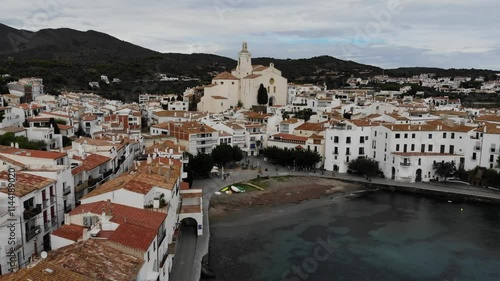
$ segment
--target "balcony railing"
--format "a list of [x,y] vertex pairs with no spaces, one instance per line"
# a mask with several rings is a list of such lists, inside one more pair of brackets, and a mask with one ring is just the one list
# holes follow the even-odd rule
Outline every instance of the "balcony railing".
[[30,241],[31,240],[37,235],[41,232],[40,226],[35,226],[26,231],[26,242]]
[[58,225],[57,224],[57,218],[56,217],[52,217],[51,220],[52,226]]
[[42,208],[45,209],[48,207],[49,203],[49,199],[44,199],[46,200],[43,200],[42,204]]
[[89,186],[89,182],[88,181],[82,182],[84,183],[80,182],[75,188],[75,192],[80,192]]
[[37,204],[37,206],[30,209],[24,211],[23,213],[23,217],[25,220],[29,220],[41,213],[42,209],[42,208],[41,204]]
[[69,187],[64,188],[63,193],[64,196],[66,196],[70,194],[71,192],[71,187],[67,186]]
[[401,162],[400,164],[401,166],[405,166],[406,167],[411,166],[411,163],[409,162]]
[[107,178],[109,176],[113,173],[113,170],[111,169],[103,173],[103,178]]

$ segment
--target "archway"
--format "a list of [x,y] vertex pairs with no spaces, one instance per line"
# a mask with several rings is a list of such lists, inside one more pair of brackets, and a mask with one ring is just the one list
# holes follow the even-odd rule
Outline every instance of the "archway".
[[395,175],[396,171],[394,167],[392,167],[392,172],[391,179],[394,180],[395,179]]
[[415,181],[417,182],[421,182],[422,180],[422,169],[417,169],[416,174],[416,176]]
[[276,102],[276,100],[274,96],[270,96],[272,97],[269,97],[268,105],[270,106],[274,106]]

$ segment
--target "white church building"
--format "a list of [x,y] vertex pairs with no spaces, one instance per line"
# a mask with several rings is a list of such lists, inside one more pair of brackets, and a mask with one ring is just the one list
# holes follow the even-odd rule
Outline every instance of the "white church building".
[[268,95],[268,105],[286,105],[287,93],[287,79],[281,76],[281,71],[275,68],[273,62],[268,66],[256,65],[252,65],[251,58],[251,54],[248,50],[247,43],[243,43],[242,51],[239,54],[237,68],[230,73],[226,72],[221,73],[212,79],[212,84],[205,86],[203,96],[197,106],[199,111],[205,111],[213,113],[218,113],[236,107],[240,101],[244,109],[250,109],[254,105],[258,105],[257,100],[257,96],[258,90],[261,84],[267,89]]

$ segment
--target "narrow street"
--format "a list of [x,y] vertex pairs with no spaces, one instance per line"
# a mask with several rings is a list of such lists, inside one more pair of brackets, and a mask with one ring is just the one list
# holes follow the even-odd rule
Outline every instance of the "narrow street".
[[196,231],[196,226],[184,225],[181,229],[181,233],[179,243],[177,247],[176,254],[173,261],[173,265],[169,280],[182,281],[187,281],[191,280],[191,275],[193,271],[193,265],[196,247],[197,238]]

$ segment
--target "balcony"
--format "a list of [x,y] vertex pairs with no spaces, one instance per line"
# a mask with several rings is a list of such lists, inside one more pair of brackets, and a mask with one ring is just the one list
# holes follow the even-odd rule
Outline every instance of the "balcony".
[[50,221],[48,221],[44,223],[44,230],[45,232],[49,231],[52,226],[52,225]]
[[42,203],[42,208],[45,209],[49,206],[49,199],[44,199]]
[[80,182],[79,182],[77,186],[75,188],[75,192],[78,192],[76,193],[80,192],[89,186],[89,182],[87,181],[83,182],[84,183]]
[[52,216],[51,221],[52,226],[56,226],[57,224],[57,218],[55,217],[53,217]]
[[37,204],[36,207],[32,207],[31,209],[28,209],[23,212],[23,216],[24,220],[29,220],[41,213],[42,209],[42,208],[41,204]]
[[66,196],[70,194],[71,192],[71,187],[67,186],[69,187],[64,188],[63,193],[64,196]]
[[408,167],[412,165],[411,164],[410,162],[401,162],[400,165],[404,167]]
[[64,208],[65,212],[65,213],[69,213],[72,209],[72,205],[70,204],[68,205]]
[[111,169],[103,173],[103,178],[107,178],[109,176],[113,173],[113,170]]
[[31,227],[28,231],[27,229],[26,236],[26,242],[28,242],[34,238],[37,235],[41,232],[41,230],[40,226],[33,226],[35,227]]

